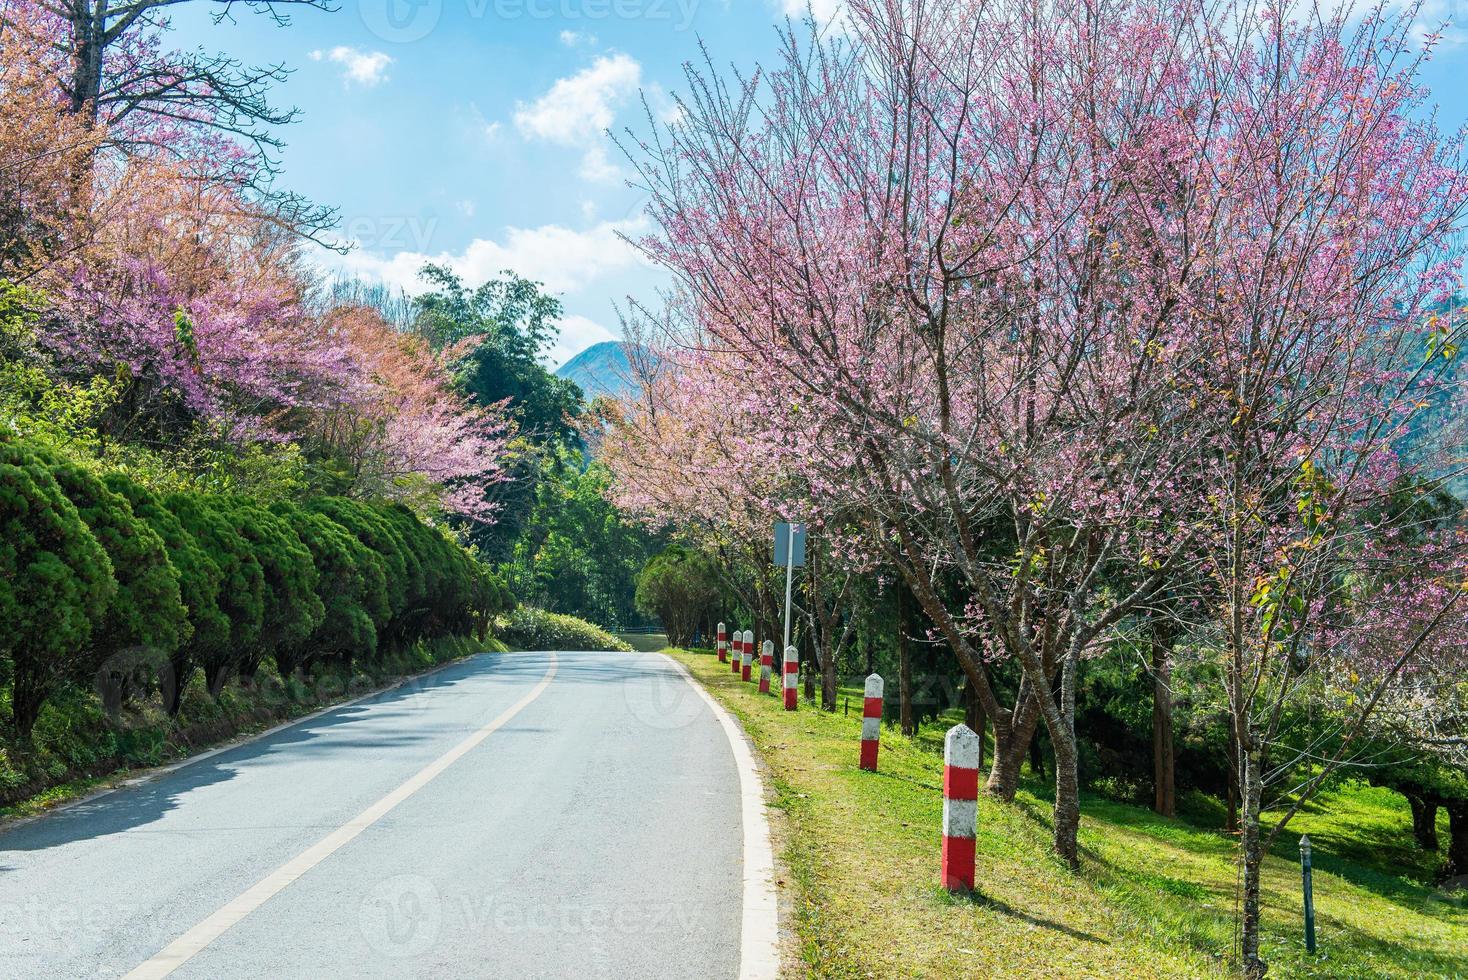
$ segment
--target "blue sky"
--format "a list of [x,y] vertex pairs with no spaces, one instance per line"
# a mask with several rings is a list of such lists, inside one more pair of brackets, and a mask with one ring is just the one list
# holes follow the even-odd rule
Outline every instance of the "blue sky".
[[[338,11],[298,10],[290,27],[278,28],[266,17],[240,12],[233,23],[211,24],[204,4],[175,7],[173,43],[222,50],[249,63],[282,62],[295,72],[276,92],[276,103],[300,107],[301,122],[284,130],[284,185],[341,211],[341,235],[358,246],[346,259],[323,255],[320,262],[410,289],[423,260],[447,261],[474,285],[506,267],[545,283],[566,305],[562,341],[551,357],[557,363],[618,331],[616,308],[629,295],[650,299],[662,278],[615,236],[640,227],[641,197],[625,185],[625,162],[602,131],[641,124],[640,91],[657,111],[667,111],[670,93],[682,89],[682,63],[698,59],[701,38],[718,62],[747,68],[776,54],[776,26],[788,12],[803,12],[806,0],[341,0]],[[1426,73],[1446,126],[1457,127],[1468,113],[1468,45],[1452,43],[1442,47]],[[1427,17],[1436,22],[1455,13],[1444,2],[1461,4],[1468,23],[1468,0],[1436,0]],[[838,0],[817,0],[822,15]]]

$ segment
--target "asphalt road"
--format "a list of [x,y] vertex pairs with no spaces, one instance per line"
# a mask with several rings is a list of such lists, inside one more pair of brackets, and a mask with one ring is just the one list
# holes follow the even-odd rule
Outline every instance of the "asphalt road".
[[[118,977],[140,968],[181,978],[482,977],[734,977],[739,971],[743,856],[739,780],[729,742],[711,709],[667,660],[654,654],[484,654],[395,691],[343,708],[148,781],[0,832],[0,977]],[[183,946],[189,956],[160,966],[159,954]]]

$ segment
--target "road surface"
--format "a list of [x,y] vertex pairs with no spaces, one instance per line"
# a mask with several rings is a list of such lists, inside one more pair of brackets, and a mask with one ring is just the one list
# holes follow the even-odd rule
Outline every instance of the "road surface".
[[654,654],[483,654],[391,692],[339,709],[145,782],[0,831],[0,977],[328,978],[333,977],[734,977],[739,973],[743,858],[740,782],[734,751],[711,707],[669,660]]

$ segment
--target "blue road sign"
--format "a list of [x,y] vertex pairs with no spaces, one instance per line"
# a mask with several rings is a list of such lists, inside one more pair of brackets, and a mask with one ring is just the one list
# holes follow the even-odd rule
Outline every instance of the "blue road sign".
[[773,564],[782,567],[790,566],[804,567],[806,559],[806,527],[802,524],[794,524],[794,545],[793,560],[787,560],[787,553],[791,536],[791,523],[780,522],[775,524],[773,556]]

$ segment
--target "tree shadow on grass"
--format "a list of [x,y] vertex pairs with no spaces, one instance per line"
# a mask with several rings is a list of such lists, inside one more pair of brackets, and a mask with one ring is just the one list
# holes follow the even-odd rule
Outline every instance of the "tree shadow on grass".
[[1036,927],[1056,932],[1077,940],[1102,945],[1110,945],[1106,939],[1074,928],[1015,908],[1002,900],[986,895],[979,891],[952,892],[939,888],[944,901],[956,904],[966,904],[991,910]]

